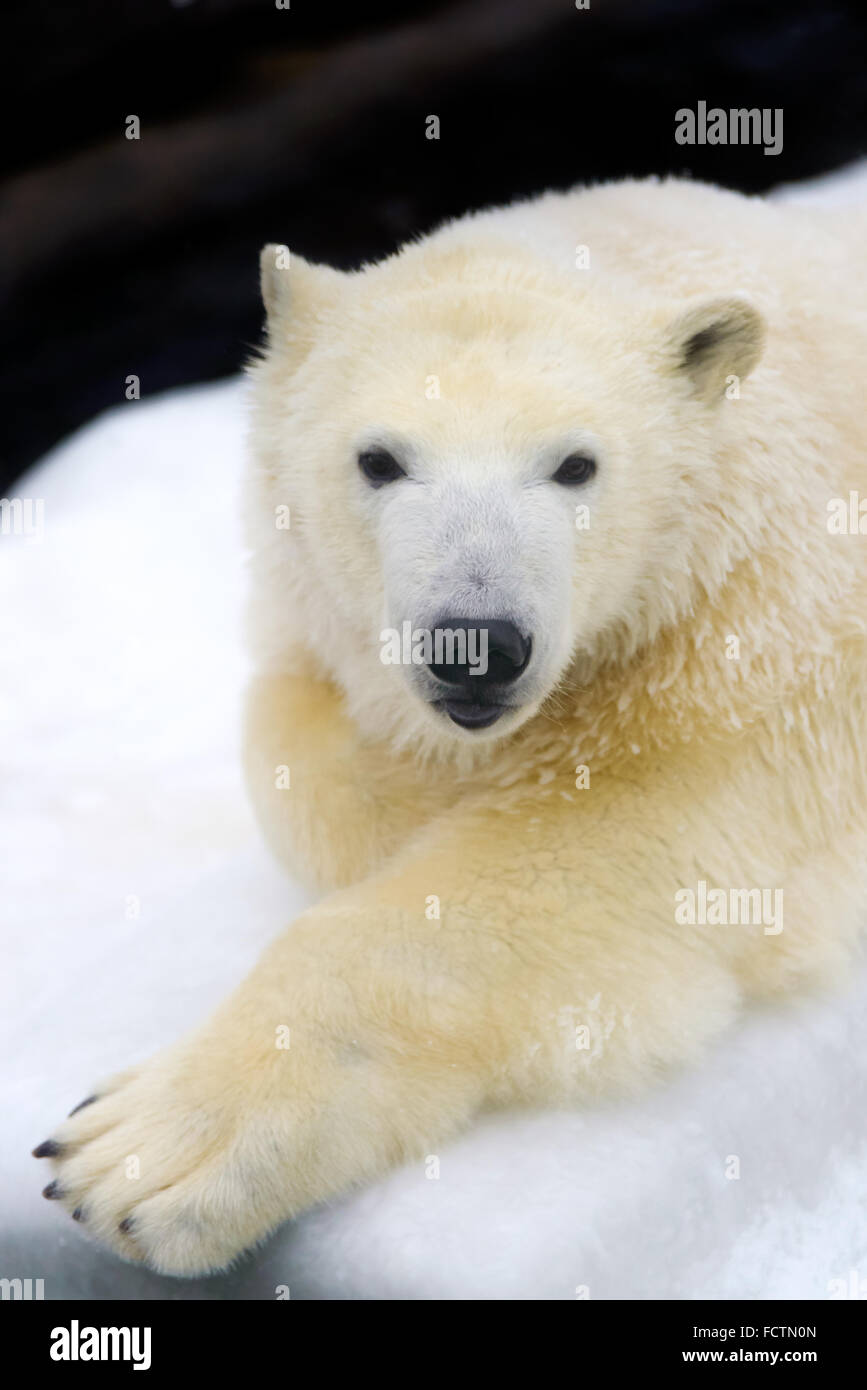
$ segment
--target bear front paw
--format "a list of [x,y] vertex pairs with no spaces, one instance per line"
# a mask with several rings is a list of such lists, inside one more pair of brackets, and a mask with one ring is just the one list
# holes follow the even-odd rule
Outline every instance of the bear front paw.
[[51,1161],[54,1176],[44,1191],[46,1198],[61,1202],[82,1228],[129,1261],[142,1262],[162,1273],[193,1276],[221,1269],[283,1217],[274,1183],[263,1184],[250,1161],[241,1114],[214,1094],[213,1084],[196,1084],[196,1068],[186,1059],[159,1058],[110,1080],[77,1106],[52,1135],[32,1152]]

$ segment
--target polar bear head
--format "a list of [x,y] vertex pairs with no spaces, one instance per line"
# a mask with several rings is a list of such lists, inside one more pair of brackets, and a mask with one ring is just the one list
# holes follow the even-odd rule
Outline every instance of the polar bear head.
[[254,368],[253,444],[257,467],[251,536],[257,577],[252,616],[261,654],[270,663],[291,665],[300,646],[344,689],[350,710],[367,731],[427,750],[504,738],[546,703],[556,713],[577,671],[632,652],[689,609],[697,582],[709,586],[722,578],[732,557],[709,542],[726,494],[715,445],[727,382],[744,379],[760,357],[764,326],[757,310],[739,294],[676,304],[618,299],[594,286],[572,286],[527,258],[422,243],[379,265],[349,274],[309,264],[281,247],[266,247],[261,262],[269,341]]

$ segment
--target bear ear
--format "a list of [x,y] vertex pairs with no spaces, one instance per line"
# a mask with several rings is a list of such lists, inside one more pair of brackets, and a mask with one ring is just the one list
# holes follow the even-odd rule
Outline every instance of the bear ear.
[[674,360],[675,368],[689,377],[696,395],[709,403],[723,397],[729,376],[745,379],[758,363],[764,346],[765,324],[762,316],[746,296],[736,295],[707,299],[694,304],[681,313],[668,329],[668,361]]
[[344,277],[342,273],[327,266],[313,264],[293,253],[285,245],[267,244],[260,254],[260,280],[262,297],[266,311],[269,334],[272,342],[305,336],[305,331],[313,327],[318,313],[336,302]]

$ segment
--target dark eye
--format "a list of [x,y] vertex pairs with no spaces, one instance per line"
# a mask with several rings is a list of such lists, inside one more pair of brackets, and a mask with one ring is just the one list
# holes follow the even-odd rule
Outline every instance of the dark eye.
[[592,456],[577,453],[567,457],[561,464],[553,476],[552,481],[565,485],[579,485],[588,482],[594,475],[596,471],[596,462]]
[[361,471],[370,483],[375,487],[379,487],[405,476],[404,471],[390,453],[383,449],[375,448],[360,453],[358,457],[358,464]]

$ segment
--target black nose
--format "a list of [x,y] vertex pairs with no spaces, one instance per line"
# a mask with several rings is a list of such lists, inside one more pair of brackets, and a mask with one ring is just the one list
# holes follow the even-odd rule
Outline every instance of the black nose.
[[[444,683],[462,687],[472,696],[491,686],[511,683],[524,671],[530,659],[532,640],[524,637],[513,623],[504,620],[479,618],[469,619],[447,617],[442,619],[434,630],[434,659],[429,666],[431,673]],[[487,668],[483,659],[487,650]]]

